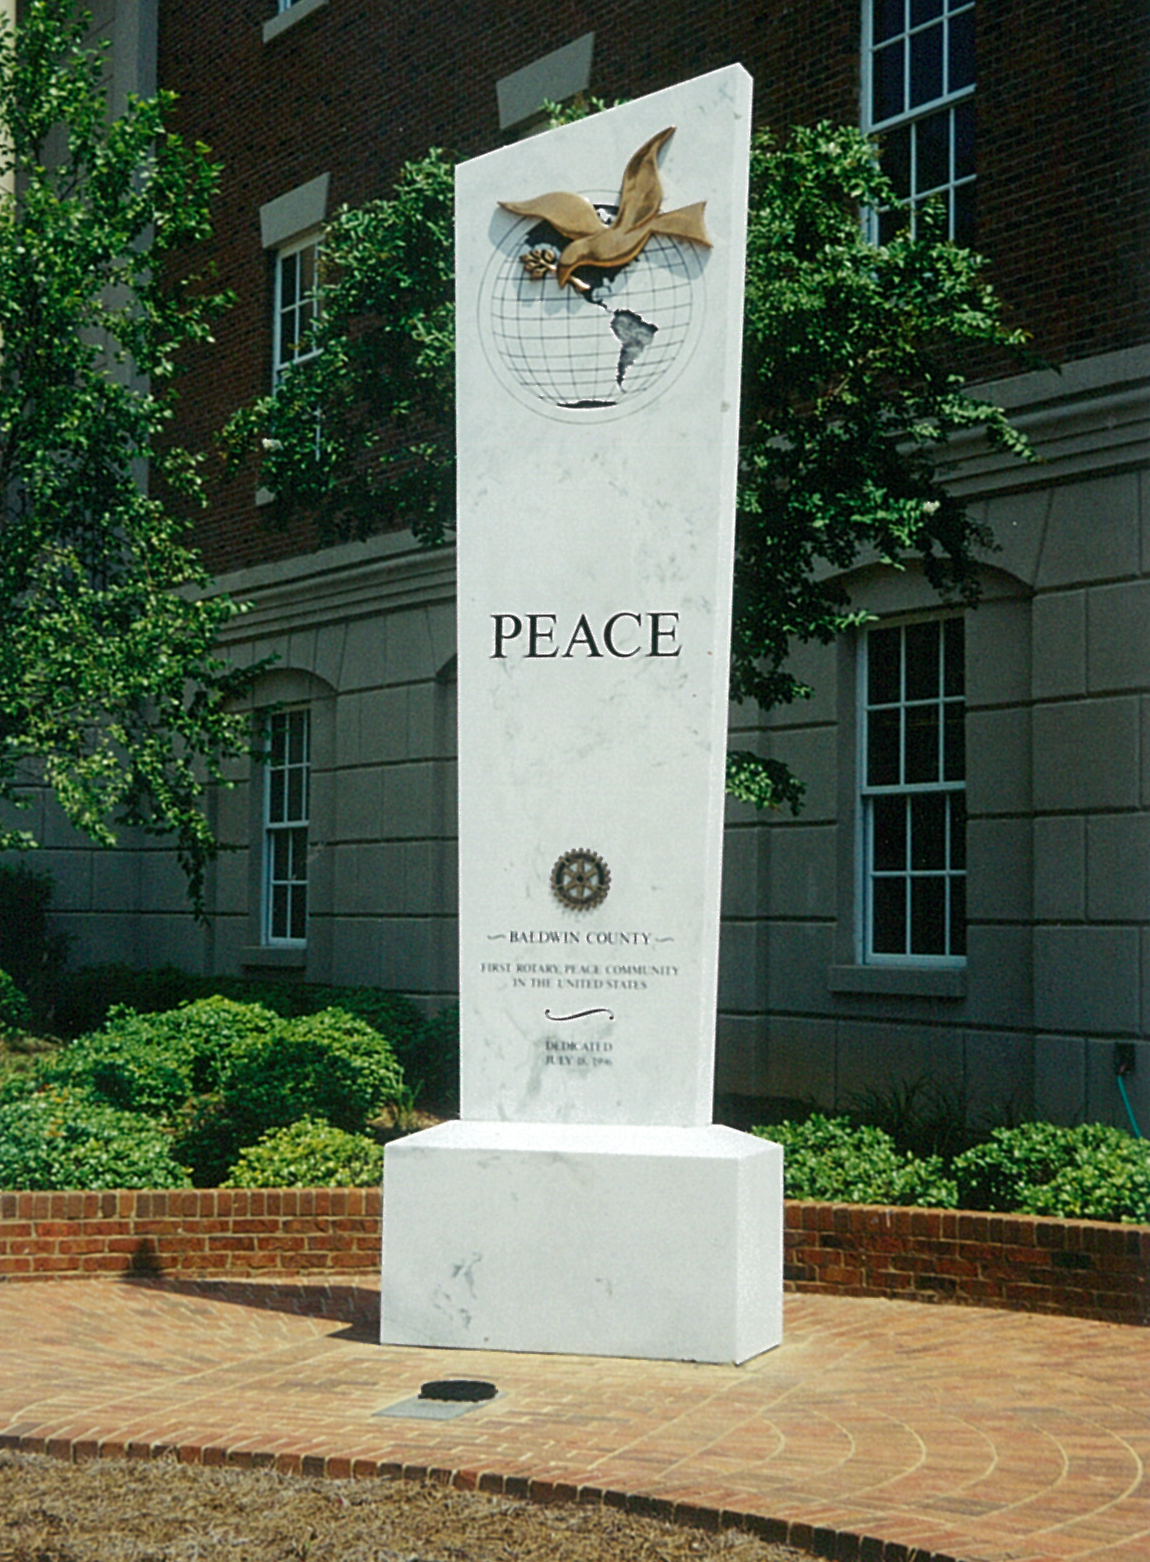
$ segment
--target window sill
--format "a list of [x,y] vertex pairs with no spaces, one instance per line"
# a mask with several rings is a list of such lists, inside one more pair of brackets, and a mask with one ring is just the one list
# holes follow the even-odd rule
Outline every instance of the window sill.
[[329,0],[297,0],[288,8],[263,24],[263,43],[267,43],[327,4]]
[[965,998],[967,992],[966,969],[962,967],[924,967],[881,965],[844,965],[829,967],[827,974],[827,985],[831,992],[893,996],[925,997],[956,1000]]
[[268,945],[266,946],[249,946],[241,950],[241,964],[244,969],[305,969],[307,961],[307,945]]

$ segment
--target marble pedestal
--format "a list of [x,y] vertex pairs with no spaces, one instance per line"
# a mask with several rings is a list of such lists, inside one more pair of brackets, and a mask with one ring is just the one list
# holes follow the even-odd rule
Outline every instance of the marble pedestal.
[[391,1144],[386,1151],[381,1339],[385,1343],[741,1363],[780,1342],[782,1330],[782,1153],[779,1146],[721,1126],[674,1127],[462,1121],[446,1123]]

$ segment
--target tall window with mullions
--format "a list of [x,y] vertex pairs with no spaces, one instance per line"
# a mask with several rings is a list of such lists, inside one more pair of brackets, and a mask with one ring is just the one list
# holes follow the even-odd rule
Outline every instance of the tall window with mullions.
[[308,901],[309,725],[307,709],[272,713],[267,726],[267,759],[265,767],[265,842],[264,941],[269,944],[306,942]]
[[966,957],[964,622],[959,616],[876,629],[866,635],[863,674],[862,814],[864,895],[864,959],[873,962],[961,964]]
[[[910,221],[926,201],[937,201],[943,210],[948,236],[966,247],[975,240],[975,0],[863,0],[863,128],[880,139],[883,166],[901,200],[910,204]],[[906,212],[895,209],[870,213],[871,237],[887,243],[907,222]]]

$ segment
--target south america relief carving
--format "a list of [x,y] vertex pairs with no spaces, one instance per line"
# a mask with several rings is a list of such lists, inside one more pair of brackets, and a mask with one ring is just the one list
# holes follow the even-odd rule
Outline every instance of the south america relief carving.
[[[675,132],[671,125],[647,140],[626,164],[617,204],[595,202],[583,194],[556,190],[525,201],[499,201],[501,209],[533,222],[518,258],[520,279],[543,289],[551,277],[559,290],[570,289],[565,317],[571,323],[567,333],[558,330],[554,307],[544,312],[545,327],[537,344],[529,333],[514,340],[510,329],[498,339],[506,362],[515,364],[520,383],[554,405],[577,408],[614,405],[628,388],[628,373],[648,354],[646,385],[654,382],[677,356],[690,324],[697,268],[679,251],[713,247],[704,222],[705,200],[664,212],[657,157]],[[571,338],[581,304],[602,311],[616,345],[612,350],[612,384],[606,384],[600,375],[565,368],[583,357],[583,345]],[[532,298],[533,288],[515,287],[515,299],[530,310],[543,299]],[[650,244],[644,275],[631,274]],[[657,352],[651,347],[660,331],[667,333]],[[536,307],[532,324],[541,318]]]

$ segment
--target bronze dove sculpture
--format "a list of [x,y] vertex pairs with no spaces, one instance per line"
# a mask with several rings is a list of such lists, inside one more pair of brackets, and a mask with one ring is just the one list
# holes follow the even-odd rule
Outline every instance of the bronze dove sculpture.
[[620,268],[636,258],[652,234],[662,234],[711,248],[703,220],[705,201],[661,213],[662,189],[657,166],[658,153],[675,131],[673,125],[656,134],[631,157],[624,171],[617,214],[609,226],[603,222],[591,201],[582,195],[555,191],[526,202],[499,202],[500,207],[515,215],[543,220],[570,241],[555,261],[548,258],[530,265],[526,256],[524,262],[533,277],[552,270],[561,288],[572,280],[576,286],[585,287],[573,274],[581,265],[607,269]]

